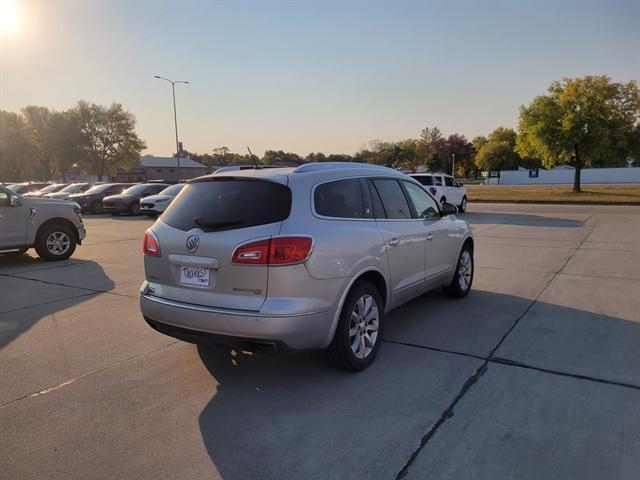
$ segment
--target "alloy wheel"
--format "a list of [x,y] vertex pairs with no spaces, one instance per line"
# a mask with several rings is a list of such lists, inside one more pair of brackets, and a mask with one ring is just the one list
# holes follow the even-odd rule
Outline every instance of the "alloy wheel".
[[356,301],[350,319],[349,340],[352,351],[357,358],[364,359],[372,352],[378,339],[380,316],[377,303],[372,295],[365,294]]
[[71,240],[65,232],[59,231],[55,231],[48,236],[46,242],[47,250],[52,254],[57,256],[64,255],[69,249],[71,244]]
[[458,279],[461,290],[467,290],[470,284],[473,271],[473,264],[471,254],[468,250],[464,249],[461,254],[458,265]]

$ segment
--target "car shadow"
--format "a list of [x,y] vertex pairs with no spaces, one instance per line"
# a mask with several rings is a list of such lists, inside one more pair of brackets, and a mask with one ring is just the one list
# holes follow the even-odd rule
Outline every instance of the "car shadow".
[[565,228],[577,228],[584,227],[585,223],[583,221],[570,218],[565,218],[547,217],[539,215],[502,212],[466,212],[459,217],[473,225],[497,224],[506,225],[531,226],[540,227]]
[[[467,298],[457,301],[446,299],[439,293],[432,292],[391,313],[387,319],[393,323],[393,341],[387,341],[387,331],[379,356],[369,369],[355,374],[329,368],[322,352],[308,352],[285,356],[232,354],[214,347],[197,347],[200,359],[217,384],[216,393],[199,415],[199,426],[208,454],[222,478],[390,478],[395,476],[421,439],[442,414],[483,360],[466,354],[464,345],[473,346],[475,331],[489,330],[491,334],[487,354],[499,343],[525,311],[532,300],[515,296],[474,290]],[[640,386],[640,323],[624,319],[537,301],[506,339],[497,353],[498,362],[530,364],[534,367]],[[503,307],[510,313],[507,321],[492,323],[493,312],[500,312]],[[463,343],[456,343],[455,337],[469,336]],[[445,352],[457,346],[462,354]],[[488,345],[486,335],[478,341]]]
[[[19,257],[3,257],[0,261],[0,281],[6,286],[0,289],[0,350],[38,323],[41,319],[84,302],[100,293],[110,291],[115,287],[115,283],[111,280],[97,262],[74,258],[60,262],[46,262],[28,255],[23,255]],[[56,268],[62,269],[71,265],[83,267],[101,287],[99,291],[86,288],[70,286],[38,279],[38,272],[47,271]],[[30,309],[38,314],[21,314]]]

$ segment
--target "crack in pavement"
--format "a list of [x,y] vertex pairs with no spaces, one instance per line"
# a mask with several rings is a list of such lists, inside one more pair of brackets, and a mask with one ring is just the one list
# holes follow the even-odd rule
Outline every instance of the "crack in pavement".
[[139,295],[130,295],[111,291],[105,290],[94,289],[86,287],[81,287],[74,285],[37,279],[26,277],[19,276],[12,274],[6,274],[0,273],[0,277],[6,277],[29,281],[32,281],[50,285],[60,286],[82,290],[85,290],[94,293],[104,293],[128,298],[137,299]]
[[10,310],[4,311],[0,311],[0,317],[4,315],[23,310],[31,308],[41,307],[49,304],[86,297],[95,296],[99,294],[95,292],[89,292],[69,297],[66,297],[49,301],[36,304],[31,304],[27,306],[19,307]]
[[181,341],[176,340],[160,346],[153,349],[127,358],[99,368],[85,373],[56,385],[44,389],[30,394],[24,395],[15,399],[0,404],[0,409],[4,408],[22,400],[33,398],[50,393],[65,387],[83,378],[93,375],[114,367],[122,365],[154,353],[160,350],[171,346]]
[[[498,362],[493,362],[496,352],[507,338],[555,279],[559,276],[562,271],[579,250],[580,246],[584,243],[595,227],[595,224],[580,242],[580,243],[563,263],[560,269],[549,280],[536,296],[530,302],[524,310],[515,320],[511,326],[496,344],[478,369],[465,382],[457,396],[456,396],[434,424],[422,437],[418,446],[411,454],[396,476],[396,480],[404,478],[408,473],[409,469],[417,457],[427,445],[444,423],[453,416],[453,413],[456,406],[464,397],[469,390],[477,383],[482,375],[487,371],[489,363],[500,363]],[[592,213],[584,222],[588,222],[593,215]]]

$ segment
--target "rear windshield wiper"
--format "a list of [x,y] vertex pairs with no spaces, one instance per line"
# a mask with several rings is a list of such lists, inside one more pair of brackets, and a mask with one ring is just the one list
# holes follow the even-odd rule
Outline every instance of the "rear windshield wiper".
[[195,217],[193,221],[205,231],[210,231],[243,225],[245,222],[240,220],[234,221],[219,221],[207,220]]

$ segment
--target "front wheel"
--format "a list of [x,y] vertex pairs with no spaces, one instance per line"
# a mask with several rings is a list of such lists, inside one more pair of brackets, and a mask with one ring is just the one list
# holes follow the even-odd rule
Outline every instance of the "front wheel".
[[129,211],[130,215],[137,216],[140,212],[140,206],[138,202],[133,202],[129,207]]
[[103,207],[102,201],[98,200],[97,200],[93,202],[91,209],[92,213],[97,214],[102,214],[104,210]]
[[460,213],[462,213],[466,211],[467,205],[467,198],[468,197],[464,196],[461,203],[458,208]]
[[65,225],[51,225],[45,227],[38,233],[35,244],[36,251],[40,257],[48,261],[58,261],[67,259],[74,253],[76,246],[76,238],[71,228]]
[[381,296],[377,288],[369,282],[362,281],[355,284],[349,293],[341,311],[340,317],[333,340],[328,349],[329,360],[332,365],[350,371],[360,371],[368,367],[374,360],[380,347],[383,331],[383,318],[384,308]]
[[469,244],[465,243],[460,253],[454,276],[450,284],[443,287],[444,294],[454,298],[463,298],[470,292],[473,280],[474,272],[474,267],[473,250]]

